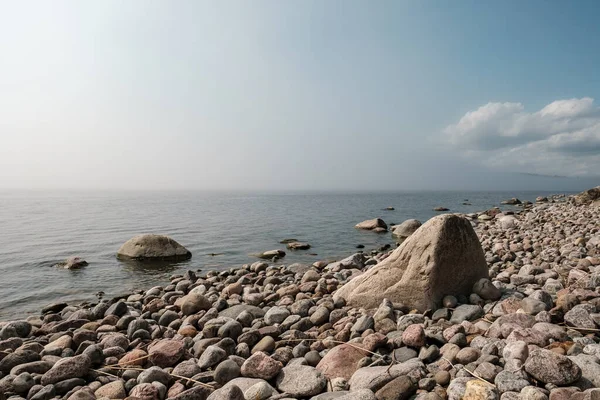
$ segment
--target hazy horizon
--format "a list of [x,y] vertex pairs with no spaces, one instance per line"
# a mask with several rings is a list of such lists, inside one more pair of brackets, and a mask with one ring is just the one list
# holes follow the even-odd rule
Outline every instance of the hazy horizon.
[[87,2],[65,0],[49,2],[38,1],[0,2],[0,190],[57,190],[346,191],[484,190],[579,191],[600,184],[600,80],[597,69],[600,4],[591,0],[568,3],[537,0],[496,2],[386,1],[371,3],[356,1],[251,2],[163,1],[146,0]]

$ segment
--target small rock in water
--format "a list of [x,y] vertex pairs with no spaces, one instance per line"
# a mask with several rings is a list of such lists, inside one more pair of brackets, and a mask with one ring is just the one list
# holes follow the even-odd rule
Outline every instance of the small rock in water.
[[361,222],[356,225],[355,224],[355,228],[363,230],[370,230],[375,231],[380,230],[387,231],[388,227],[386,223],[380,218],[376,218],[374,219],[368,220]]
[[399,238],[406,238],[412,235],[422,224],[419,220],[414,219],[406,220],[399,225],[394,226],[392,233],[395,236]]
[[296,242],[298,242],[298,239],[292,238],[286,238],[288,239],[284,239],[278,242],[281,244],[286,244]]
[[82,258],[78,257],[69,257],[64,261],[57,264],[57,266],[66,269],[78,269],[88,265],[88,262]]
[[281,258],[285,257],[286,253],[282,250],[271,250],[260,253],[252,254],[252,255],[262,259],[270,260],[274,258]]
[[287,244],[287,248],[291,250],[307,250],[311,248],[311,245],[307,243],[303,242],[292,242]]

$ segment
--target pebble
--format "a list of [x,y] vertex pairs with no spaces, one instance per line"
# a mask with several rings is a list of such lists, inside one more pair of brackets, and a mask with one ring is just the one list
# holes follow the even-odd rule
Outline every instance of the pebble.
[[275,360],[264,353],[259,351],[251,355],[243,364],[241,368],[241,373],[243,377],[256,378],[268,380],[272,379],[274,377],[282,370],[283,366],[281,362]]
[[417,348],[425,345],[425,333],[422,324],[412,324],[407,327],[404,331],[402,335],[402,342],[408,346]]
[[374,394],[378,400],[405,400],[410,398],[416,391],[419,387],[407,376],[399,376],[386,384]]
[[227,357],[226,351],[220,347],[216,345],[209,345],[204,351],[200,357],[197,364],[200,369],[204,370],[216,366],[220,362]]
[[312,367],[300,365],[294,365],[283,368],[276,378],[276,385],[278,390],[289,394],[295,397],[313,396],[322,392],[326,387],[326,379],[319,371]]
[[546,383],[550,383],[563,386],[570,384],[576,381],[580,378],[582,373],[579,366],[567,357],[544,349],[536,349],[530,355],[524,365],[525,371],[541,382]]

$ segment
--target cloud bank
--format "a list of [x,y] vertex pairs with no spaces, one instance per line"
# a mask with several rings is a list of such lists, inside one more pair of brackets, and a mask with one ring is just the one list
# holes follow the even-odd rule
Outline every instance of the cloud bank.
[[556,100],[535,113],[527,112],[522,103],[489,103],[467,113],[456,123],[445,128],[443,133],[447,143],[460,150],[463,155],[487,166],[515,171],[552,175],[583,176],[600,176],[600,108],[594,105],[594,99],[586,97],[579,99]]

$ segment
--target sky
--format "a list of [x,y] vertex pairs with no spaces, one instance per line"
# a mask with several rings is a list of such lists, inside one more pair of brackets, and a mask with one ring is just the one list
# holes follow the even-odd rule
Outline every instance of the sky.
[[600,184],[600,143],[600,4],[596,1],[380,1],[375,2],[347,0],[163,1],[20,1],[0,0],[0,189],[17,189],[370,190],[440,189],[445,190],[580,190]]

